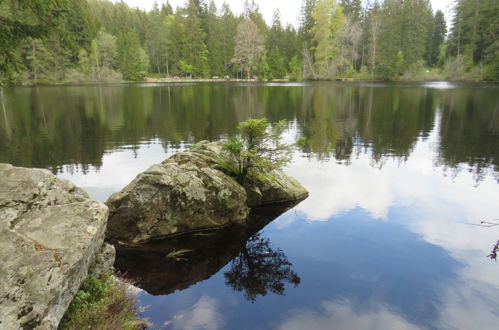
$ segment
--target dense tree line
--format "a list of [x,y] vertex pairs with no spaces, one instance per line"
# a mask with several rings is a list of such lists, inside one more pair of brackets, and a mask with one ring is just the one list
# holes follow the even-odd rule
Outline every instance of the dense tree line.
[[0,80],[5,81],[30,82],[140,80],[149,75],[188,77],[217,77],[276,79],[331,79],[341,77],[374,78],[390,78],[419,77],[431,71],[450,79],[499,79],[499,2],[495,0],[456,0],[452,25],[448,29],[443,13],[439,11],[433,12],[429,0],[389,0],[369,2],[358,0],[303,0],[299,26],[283,25],[277,10],[270,25],[266,23],[258,6],[251,0],[247,0],[243,14],[236,15],[227,3],[218,9],[213,0],[187,0],[184,6],[173,9],[167,0],[147,11],[131,8],[123,2],[114,3],[106,0],[29,0],[0,0]]

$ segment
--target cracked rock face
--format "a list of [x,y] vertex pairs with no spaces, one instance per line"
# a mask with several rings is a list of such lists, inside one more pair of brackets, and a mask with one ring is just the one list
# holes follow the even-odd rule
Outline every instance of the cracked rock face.
[[85,192],[68,181],[58,179],[47,170],[20,168],[5,164],[0,164],[0,329],[55,329],[93,262],[96,254],[102,249],[108,213],[107,207],[102,203],[90,200]]

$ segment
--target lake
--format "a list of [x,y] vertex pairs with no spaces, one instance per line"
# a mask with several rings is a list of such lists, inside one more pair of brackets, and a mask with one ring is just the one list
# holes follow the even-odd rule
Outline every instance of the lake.
[[[4,88],[0,97],[0,161],[19,166],[45,168],[87,190],[93,198],[103,201],[130,182],[138,173],[199,141],[225,139],[235,134],[238,122],[251,118],[267,117],[272,123],[285,118],[290,123],[285,138],[291,142],[305,136],[306,141],[285,171],[300,181],[310,192],[310,197],[295,206],[257,210],[252,216],[258,225],[244,233],[225,232],[158,243],[139,251],[118,251],[116,267],[135,279],[143,314],[158,329],[497,329],[499,322],[499,264],[486,257],[499,235],[499,202],[499,84],[459,84],[443,82],[413,83],[325,83],[193,83],[20,87]],[[183,250],[190,251],[169,259],[170,252]]]

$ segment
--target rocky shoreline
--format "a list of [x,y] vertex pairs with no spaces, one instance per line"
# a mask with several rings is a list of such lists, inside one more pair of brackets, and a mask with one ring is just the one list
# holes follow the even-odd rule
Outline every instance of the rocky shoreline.
[[101,272],[112,266],[114,259],[114,248],[104,243],[105,233],[109,209],[102,203],[89,199],[87,193],[68,181],[59,179],[47,170],[22,168],[0,163],[0,293],[1,312],[0,317],[0,329],[55,329],[82,282],[90,272]]
[[141,173],[123,190],[112,195],[105,204],[90,199],[87,193],[70,182],[57,178],[47,170],[16,167],[8,164],[0,164],[0,262],[0,303],[2,310],[0,317],[0,329],[56,329],[63,315],[84,279],[91,274],[101,274],[112,269],[115,256],[114,247],[104,242],[105,237],[122,246],[136,246],[150,241],[183,234],[229,227],[235,225],[246,225],[251,208],[277,203],[298,201],[308,196],[308,191],[295,180],[277,169],[267,174],[260,180],[253,180],[243,187],[220,167],[220,159],[224,157],[221,142],[202,142],[191,150],[179,153]]

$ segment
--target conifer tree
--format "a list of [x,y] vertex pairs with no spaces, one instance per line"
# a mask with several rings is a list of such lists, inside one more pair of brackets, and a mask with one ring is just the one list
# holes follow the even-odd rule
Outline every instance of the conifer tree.
[[131,31],[120,34],[117,40],[117,50],[119,67],[124,79],[129,80],[140,80],[144,78],[149,65],[147,55],[140,45],[138,37],[135,31]]
[[440,49],[444,42],[447,33],[447,29],[444,15],[442,11],[438,10],[434,16],[433,32],[431,38],[430,48],[428,56],[428,66],[435,66],[438,64],[438,60],[440,52]]

